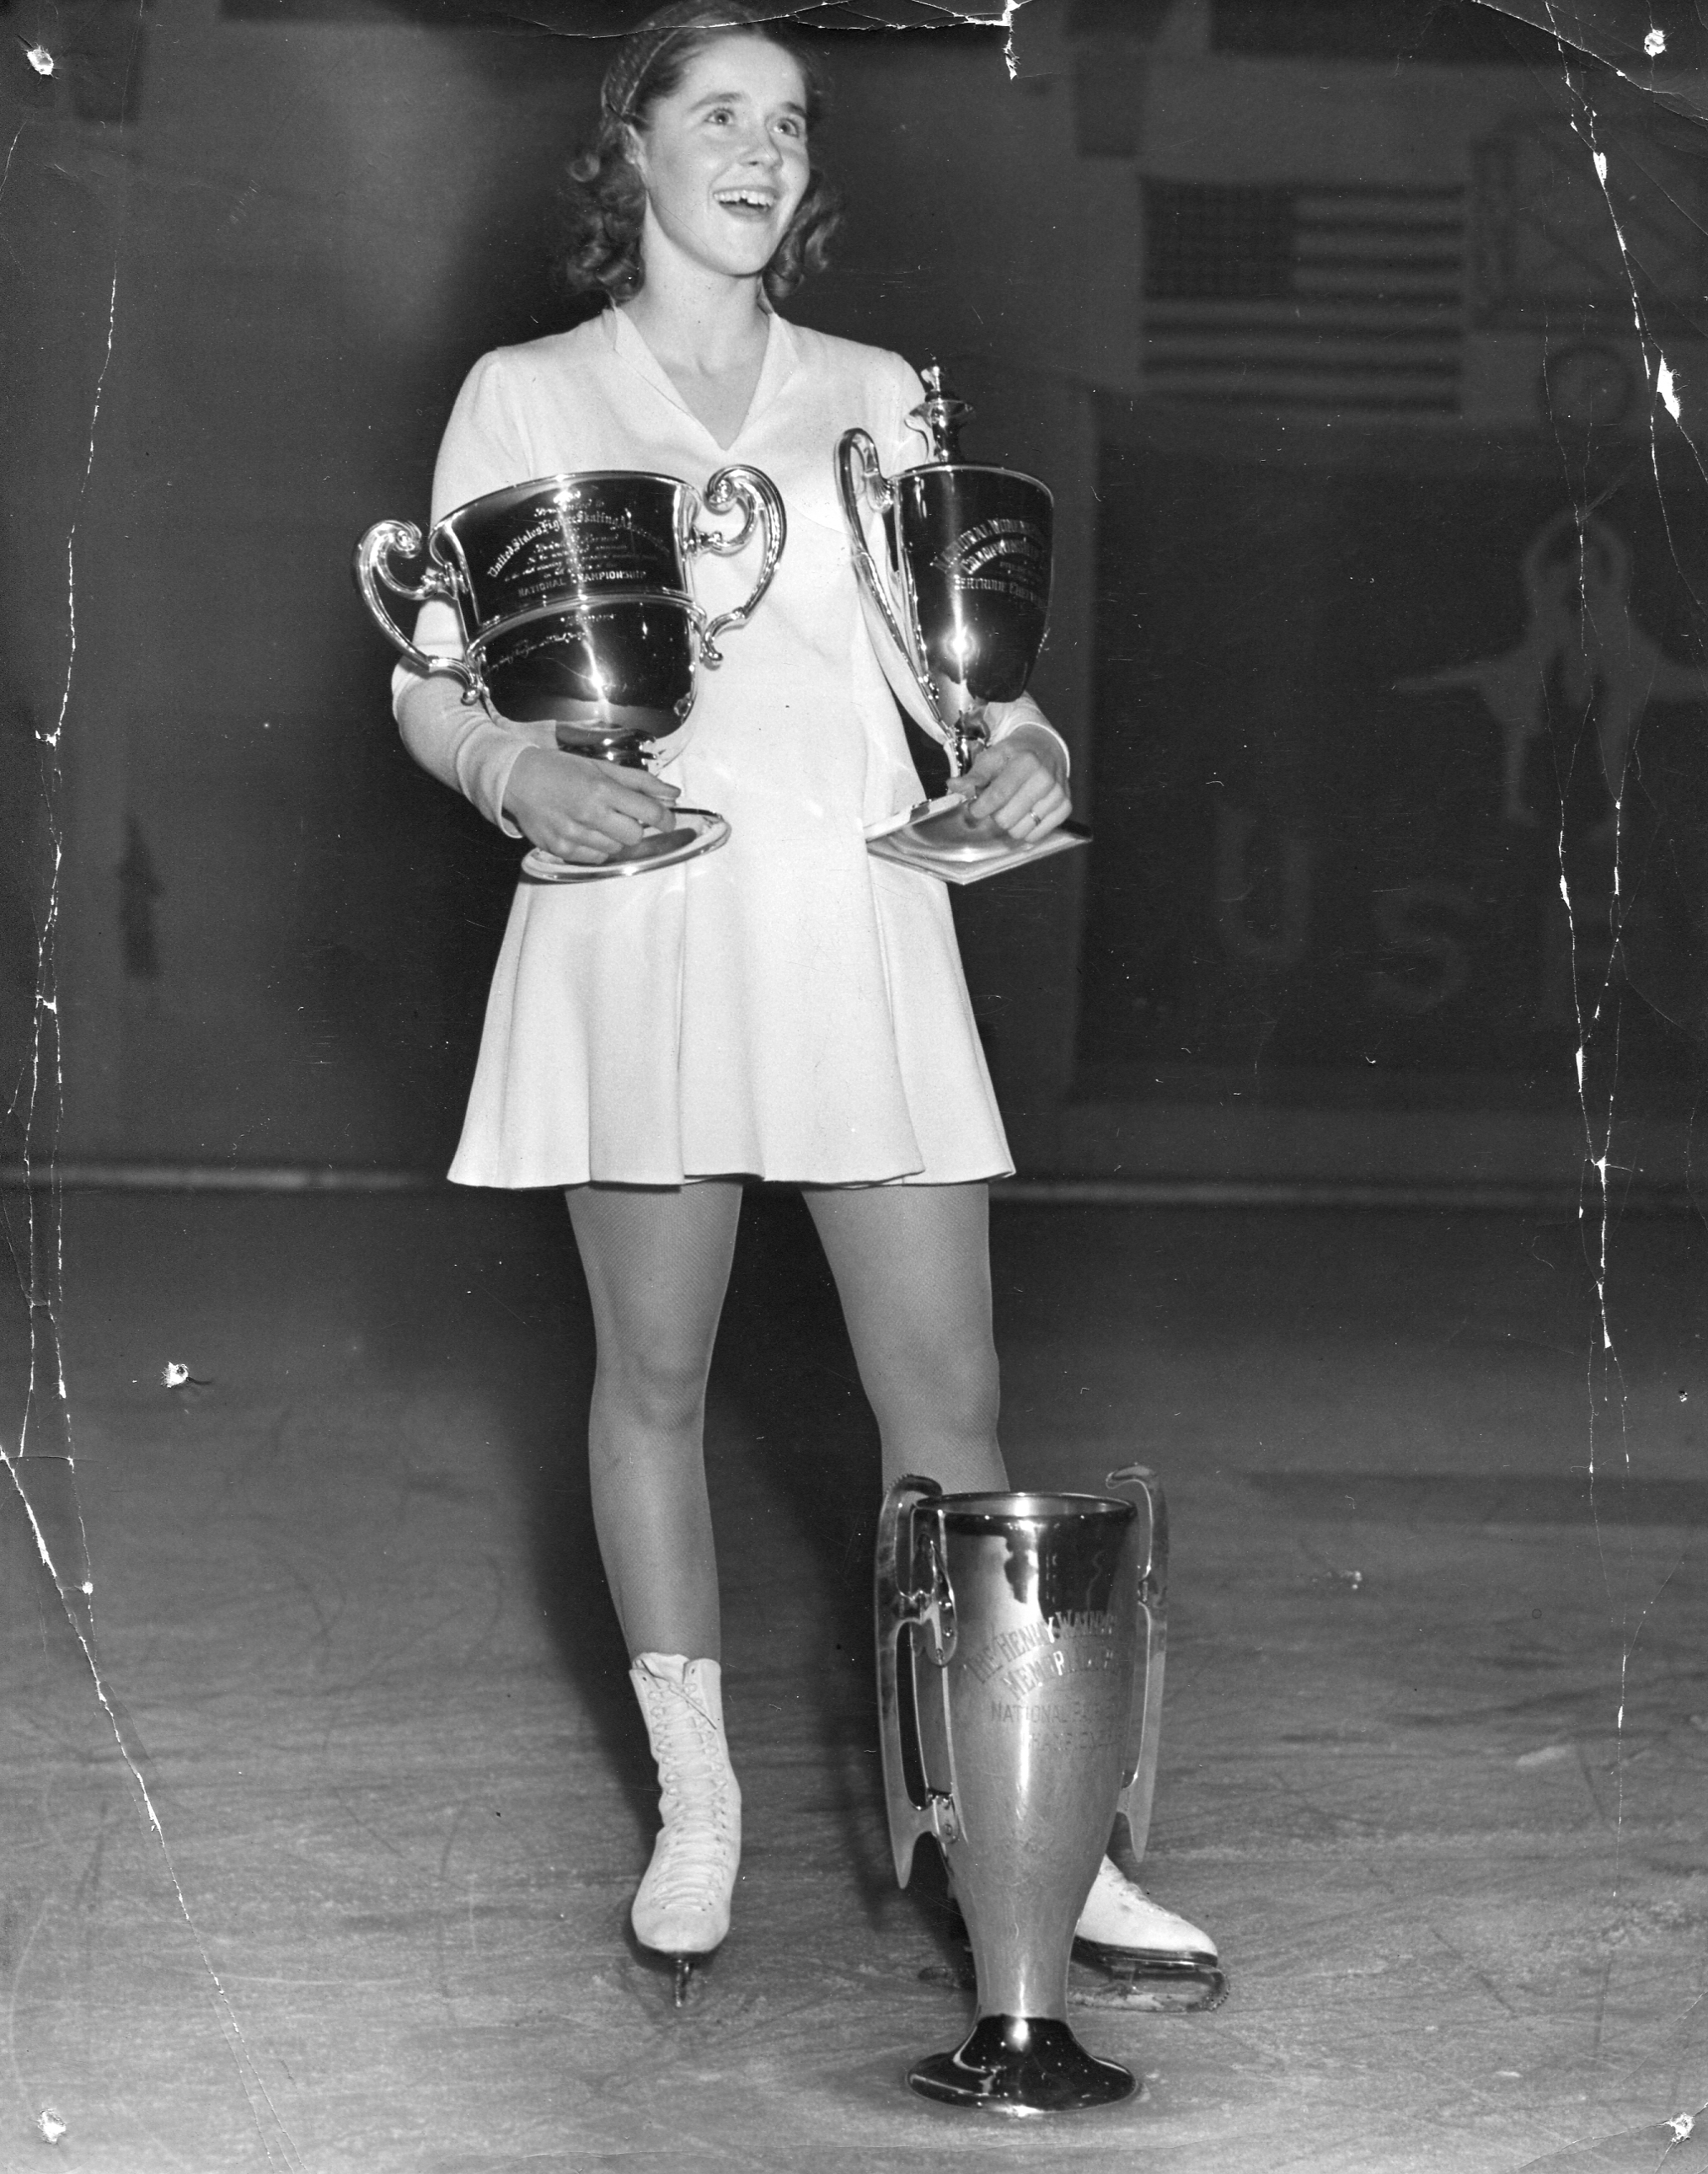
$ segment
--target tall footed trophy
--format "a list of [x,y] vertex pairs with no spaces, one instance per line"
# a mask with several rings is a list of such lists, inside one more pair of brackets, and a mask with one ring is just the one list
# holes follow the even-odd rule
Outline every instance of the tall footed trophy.
[[[946,747],[953,780],[963,777],[987,736],[985,706],[1023,694],[1046,635],[1052,569],[1052,495],[1040,482],[1013,471],[967,463],[959,457],[959,433],[973,411],[944,390],[936,365],[922,372],[928,396],[914,411],[933,448],[926,462],[886,479],[873,438],[860,428],[845,432],[837,449],[838,484],[846,522],[881,660],[903,706]],[[961,794],[951,792],[868,831],[869,851],[959,884],[974,881],[1088,842],[1089,834],[1069,822],[1033,845],[1015,841],[988,819],[971,819]],[[865,518],[868,507],[881,515],[884,562],[881,565],[868,543]]]
[[[493,492],[457,508],[435,524],[425,543],[414,524],[389,519],[371,526],[355,547],[354,574],[368,609],[386,637],[422,671],[459,679],[468,700],[518,724],[551,723],[559,749],[623,766],[646,767],[645,746],[677,731],[695,701],[696,666],[720,664],[719,637],[744,625],[767,591],[786,538],[786,514],[776,487],[760,470],[739,463],[718,470],[701,492],[671,476],[622,470],[557,474]],[[673,830],[651,832],[598,866],[574,866],[537,848],[522,863],[525,874],[542,881],[592,880],[672,865],[723,844],[729,825],[713,811],[677,806]],[[734,555],[759,530],[763,540],[758,580],[741,605],[711,618],[695,598],[689,569],[698,554]],[[380,587],[417,603],[441,598],[457,609],[465,644],[460,657],[421,651],[393,622]],[[700,516],[738,508],[743,518],[732,533],[705,526]],[[420,560],[428,562],[419,581],[397,573],[393,560]]]
[[1154,1777],[1163,1673],[1166,1518],[1161,1489],[1150,1473],[1134,1466],[1111,1474],[1108,1485],[1137,1488],[1146,1515],[1128,1498],[1068,1494],[943,1494],[932,1480],[903,1478],[889,1491],[879,1521],[875,1591],[881,1740],[889,1822],[899,1883],[907,1885],[917,1839],[935,1836],[966,1923],[976,1970],[977,2014],[972,2033],[958,2049],[920,2061],[908,2074],[916,2092],[945,2102],[1019,2116],[1110,2105],[1134,2090],[1132,2074],[1086,2051],[1067,2024],[1068,1962],[1076,1925],[1117,1815],[1126,1817],[1136,1853],[1145,1847]]

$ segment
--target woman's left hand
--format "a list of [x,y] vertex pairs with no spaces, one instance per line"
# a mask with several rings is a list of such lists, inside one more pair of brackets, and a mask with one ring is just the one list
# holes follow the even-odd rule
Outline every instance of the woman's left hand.
[[1000,830],[1023,842],[1036,841],[1059,827],[1072,812],[1061,745],[1051,733],[1024,723],[1000,740],[981,749],[966,774],[949,787],[968,796],[970,818],[992,819]]

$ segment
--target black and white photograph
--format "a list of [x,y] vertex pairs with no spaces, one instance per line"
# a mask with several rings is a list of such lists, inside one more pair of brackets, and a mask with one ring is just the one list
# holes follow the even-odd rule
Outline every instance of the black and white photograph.
[[1660,0],[0,0],[0,2174],[1692,2174],[1708,2156],[1708,6]]

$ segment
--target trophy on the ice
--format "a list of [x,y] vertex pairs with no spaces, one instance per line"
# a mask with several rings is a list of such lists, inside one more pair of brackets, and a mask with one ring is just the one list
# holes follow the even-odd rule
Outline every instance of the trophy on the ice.
[[[618,470],[557,474],[493,492],[456,509],[435,524],[425,543],[414,524],[390,519],[371,526],[355,548],[354,572],[364,601],[382,632],[420,670],[459,679],[468,700],[520,725],[550,725],[559,749],[628,767],[646,767],[645,747],[678,731],[695,701],[696,664],[718,665],[720,636],[744,625],[765,593],[786,539],[786,514],[776,487],[760,470],[738,463],[717,471],[701,492],[669,475]],[[673,864],[722,845],[729,825],[712,811],[676,806],[673,829],[655,830],[597,866],[574,866],[537,848],[523,862],[524,873],[539,880],[564,881],[619,876]],[[693,595],[689,567],[700,553],[729,557],[748,546],[758,529],[763,538],[759,576],[749,597],[735,608],[709,617]],[[435,656],[420,649],[397,628],[380,592],[381,585],[415,603],[441,598],[457,609],[465,644],[461,657]],[[741,525],[727,533],[703,523],[702,513],[722,514],[740,508]],[[425,569],[416,581],[396,571],[393,560],[419,560],[425,551]]]
[[[1046,635],[1052,574],[1052,495],[1040,482],[1014,471],[968,463],[959,457],[959,433],[973,411],[943,389],[938,367],[923,370],[927,397],[913,412],[932,446],[925,462],[885,478],[871,435],[857,427],[845,433],[837,447],[837,477],[845,519],[880,660],[902,705],[946,748],[953,781],[962,779],[988,735],[985,706],[1023,694]],[[973,881],[1087,842],[1089,833],[1070,822],[1033,845],[1013,839],[990,819],[970,817],[964,795],[952,792],[868,830],[869,851],[954,882]],[[865,518],[868,506],[881,515],[884,563],[881,565],[868,543]]]
[[1154,1778],[1163,1673],[1167,1517],[1154,1475],[1135,1466],[1109,1475],[1109,1486],[1135,1486],[1145,1506],[1114,1495],[1008,1493],[945,1495],[930,1479],[902,1479],[889,1491],[880,1518],[876,1571],[877,1645],[882,1752],[889,1829],[899,1883],[907,1885],[918,1837],[936,1837],[967,1928],[976,1971],[977,2015],[972,2033],[958,2049],[920,2061],[908,2074],[913,2090],[932,2099],[1009,2114],[1068,2111],[1115,2102],[1135,2089],[1129,2070],[1089,2053],[1067,2023],[1068,1964],[1075,1929],[1116,1816],[1126,1818],[1135,1853],[1143,1854]]

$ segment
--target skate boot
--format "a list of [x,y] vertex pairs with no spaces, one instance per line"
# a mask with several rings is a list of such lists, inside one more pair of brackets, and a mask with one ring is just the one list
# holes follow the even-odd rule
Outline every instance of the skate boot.
[[640,1944],[674,1958],[674,1998],[679,2007],[686,1996],[693,1963],[715,1950],[728,1932],[731,1899],[740,1855],[742,1797],[729,1763],[722,1716],[720,1664],[716,1661],[649,1652],[636,1656],[630,1671],[660,1776],[662,1825],[650,1863],[631,1906],[631,1923]]
[[1197,1927],[1154,1902],[1105,1856],[1075,1929],[1074,1956],[1097,1965],[1113,1983],[1109,1994],[1085,1996],[1093,2003],[1157,2008],[1176,2012],[1218,2007],[1226,1997],[1227,1983],[1214,1942]]

